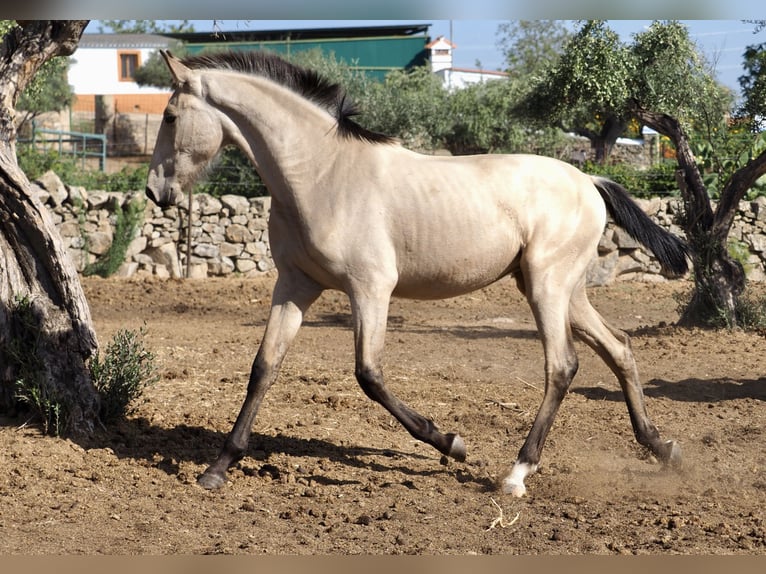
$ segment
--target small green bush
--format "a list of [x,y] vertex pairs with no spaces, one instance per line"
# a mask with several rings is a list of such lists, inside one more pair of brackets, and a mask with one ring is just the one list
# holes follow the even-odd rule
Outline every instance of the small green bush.
[[[66,398],[59,395],[46,379],[45,372],[39,353],[42,337],[39,320],[28,297],[14,297],[11,310],[11,329],[8,337],[0,346],[0,363],[9,367],[14,375],[12,394],[4,398],[3,406],[24,407],[32,412],[32,419],[39,420],[43,433],[59,437],[68,431],[70,407]],[[99,418],[104,425],[134,413],[145,388],[157,381],[154,355],[144,347],[143,340],[144,329],[137,331],[119,330],[102,354],[98,351],[91,359],[89,366],[91,380],[100,398]]]
[[143,221],[145,201],[134,200],[129,202],[123,207],[117,207],[115,213],[116,219],[112,242],[107,251],[95,262],[86,266],[83,270],[83,275],[87,276],[96,275],[106,278],[115,273],[124,262],[128,247],[135,236],[137,230]]
[[100,415],[102,423],[107,424],[134,413],[138,407],[137,403],[146,388],[157,380],[154,354],[147,350],[142,341],[145,332],[143,328],[138,332],[127,330],[119,330],[107,347],[103,356],[98,352],[92,357],[90,365],[91,379],[101,398]]

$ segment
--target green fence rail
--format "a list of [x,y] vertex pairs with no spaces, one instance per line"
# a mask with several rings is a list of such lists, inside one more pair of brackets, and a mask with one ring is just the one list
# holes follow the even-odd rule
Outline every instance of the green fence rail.
[[107,138],[105,134],[86,133],[34,128],[31,139],[24,141],[44,150],[55,148],[60,155],[69,154],[81,159],[84,169],[87,158],[97,158],[99,163],[99,170],[104,171],[106,167]]

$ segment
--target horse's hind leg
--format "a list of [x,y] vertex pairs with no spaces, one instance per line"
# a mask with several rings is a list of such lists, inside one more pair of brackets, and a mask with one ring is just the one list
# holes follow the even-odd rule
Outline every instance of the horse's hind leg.
[[303,279],[292,281],[285,277],[289,276],[285,273],[280,275],[273,293],[271,310],[259,349],[252,366],[246,397],[236,421],[217,458],[198,479],[198,484],[208,489],[218,488],[225,483],[227,469],[243,456],[246,450],[254,421],[258,410],[266,392],[276,379],[283,359],[302,322],[303,314],[321,293],[321,289],[309,280]]
[[355,350],[355,375],[359,384],[366,395],[383,406],[399,421],[412,436],[434,447],[440,452],[461,461],[465,460],[466,452],[463,439],[457,434],[442,434],[433,422],[427,419],[402,402],[386,387],[380,363],[383,350],[390,292],[379,292],[375,297],[368,294],[350,293],[350,297],[354,324]]
[[587,344],[607,363],[618,379],[625,397],[635,437],[640,444],[650,449],[661,462],[676,466],[681,462],[680,448],[674,440],[662,440],[658,430],[650,420],[647,411],[635,361],[627,334],[608,325],[589,302],[584,286],[581,285],[575,292],[571,300],[570,317],[575,335]]

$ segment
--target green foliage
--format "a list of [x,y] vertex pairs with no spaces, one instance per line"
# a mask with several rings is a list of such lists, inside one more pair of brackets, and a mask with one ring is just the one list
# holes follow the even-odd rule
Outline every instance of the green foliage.
[[[72,89],[68,82],[67,74],[70,62],[69,57],[54,57],[45,62],[40,68],[20,95],[15,107],[19,112],[17,129],[19,133],[23,133],[30,120],[41,113],[55,111],[61,111],[71,104],[74,96]],[[16,22],[12,20],[0,20],[0,38],[4,37],[16,26]]]
[[155,355],[145,348],[143,341],[146,330],[142,329],[138,332],[123,329],[118,331],[108,345],[103,356],[98,351],[92,358],[90,364],[91,380],[100,396],[100,417],[102,422],[107,424],[133,414],[138,406],[137,402],[143,394],[146,388],[157,381]]
[[42,337],[40,325],[41,318],[35,313],[30,297],[17,297],[13,299],[10,310],[10,327],[7,338],[0,347],[0,356],[6,366],[15,376],[14,400],[20,405],[26,405],[40,421],[44,433],[59,436],[65,428],[68,417],[68,410],[66,404],[49,385],[46,378],[45,369],[40,356],[40,347],[42,343]]
[[662,162],[647,169],[641,169],[625,164],[605,164],[587,161],[582,168],[588,174],[605,176],[624,186],[635,197],[646,198],[671,195],[675,196],[680,194],[675,177],[676,165],[671,162]]
[[[41,353],[44,344],[41,327],[41,319],[35,311],[30,297],[13,297],[10,313],[8,336],[0,342],[0,358],[5,368],[14,375],[14,386],[12,399],[17,407],[25,407],[31,411],[34,419],[38,420],[45,434],[60,436],[68,431],[70,407],[66,398],[59,395],[48,380]],[[118,331],[104,353],[97,352],[91,359],[89,369],[92,382],[99,396],[101,422],[109,423],[134,412],[138,401],[146,388],[157,380],[154,355],[145,348],[142,338],[145,333],[143,329],[139,332],[127,330]]]
[[45,62],[21,95],[17,103],[17,108],[35,116],[44,112],[61,111],[71,104],[74,97],[71,87],[68,83],[68,70],[70,62],[69,58],[61,57],[55,57]]
[[371,82],[357,100],[362,108],[364,125],[369,129],[391,135],[401,139],[404,145],[417,149],[432,149],[441,145],[450,128],[450,120],[447,113],[448,93],[440,79],[431,72],[429,67],[424,66],[402,71],[396,70],[389,73],[384,82]]
[[724,119],[724,115],[732,101],[732,95],[715,81],[713,72],[689,36],[685,26],[677,21],[661,22],[654,21],[647,30],[635,35],[631,50],[636,72],[629,86],[629,94],[644,109],[669,114],[688,126],[717,125]]
[[750,254],[749,246],[744,242],[734,239],[730,239],[728,242],[728,252],[731,258],[733,259],[741,265],[746,274],[752,270],[752,265],[749,260]]
[[99,31],[103,33],[107,30],[112,33],[119,34],[135,33],[142,34],[152,34],[175,33],[194,32],[194,27],[189,20],[177,20],[173,21],[167,20],[100,20]]
[[17,145],[17,159],[20,167],[31,181],[50,170],[54,171],[66,185],[81,186],[91,190],[118,191],[123,192],[141,190],[145,187],[148,174],[148,164],[140,164],[133,167],[125,166],[119,172],[108,173],[97,170],[83,169],[80,161],[70,156],[60,154],[53,150],[40,151],[29,145]]
[[746,73],[738,78],[742,89],[743,101],[739,114],[749,123],[749,130],[756,131],[764,129],[766,120],[766,43],[748,46],[743,55],[743,67]]
[[446,147],[455,154],[476,153],[517,150],[525,142],[529,132],[512,117],[510,110],[515,100],[515,89],[513,83],[500,80],[475,84],[453,92],[449,96],[449,117],[452,124],[444,139]]
[[215,197],[219,197],[226,194],[235,194],[247,197],[256,197],[268,195],[268,191],[249,160],[239,148],[232,146],[228,146],[221,151],[213,166],[209,170],[206,178],[195,184],[194,193],[206,193]]
[[84,276],[98,275],[105,278],[114,274],[124,262],[127,250],[137,231],[143,222],[145,201],[135,199],[126,203],[124,207],[117,206],[115,210],[115,226],[112,242],[107,251],[95,262],[86,266],[83,272]]
[[507,71],[513,80],[525,81],[540,75],[543,71],[557,62],[567,42],[571,37],[571,33],[561,20],[516,20],[499,24],[497,34],[498,38],[497,45],[501,50],[505,59]]
[[[766,131],[755,134],[748,133],[745,128],[732,127],[724,130],[710,138],[692,140],[691,145],[698,162],[703,179],[711,199],[719,199],[724,186],[737,171],[766,150]],[[744,199],[752,201],[755,197],[766,195],[766,178],[760,178],[748,191]]]
[[696,323],[707,328],[720,329],[731,329],[733,324],[746,331],[757,331],[766,333],[766,293],[757,293],[748,289],[736,299],[734,307],[735,321],[731,318],[723,308],[713,303],[714,297],[711,293],[700,292],[700,287],[682,292],[678,292],[673,295],[677,305],[677,312],[681,314],[687,312],[695,298],[704,302],[694,305]]
[[630,78],[635,72],[635,61],[626,46],[620,42],[618,35],[606,26],[604,21],[587,21],[567,43],[556,65],[547,69],[531,86],[529,91],[516,108],[517,112],[534,121],[545,123],[560,122],[572,130],[576,126],[584,126],[598,120],[598,116],[621,115],[625,113],[628,98],[630,94],[628,89]]
[[757,295],[746,289],[744,294],[737,299],[736,305],[736,309],[738,320],[738,325],[744,330],[766,332],[766,294]]

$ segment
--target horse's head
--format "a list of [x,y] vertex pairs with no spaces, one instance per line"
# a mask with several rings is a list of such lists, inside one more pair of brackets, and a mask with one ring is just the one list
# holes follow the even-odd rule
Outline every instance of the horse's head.
[[189,68],[167,51],[161,51],[171,73],[175,89],[165,110],[150,164],[146,188],[146,195],[161,207],[178,203],[221,147],[223,140],[223,131],[217,111],[205,101],[199,72]]

